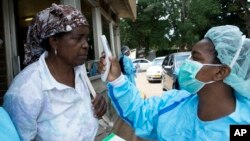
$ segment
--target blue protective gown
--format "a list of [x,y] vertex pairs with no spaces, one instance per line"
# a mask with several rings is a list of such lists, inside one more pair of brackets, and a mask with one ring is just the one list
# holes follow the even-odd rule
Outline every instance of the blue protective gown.
[[127,56],[125,55],[121,55],[122,58],[123,56],[123,62],[125,74],[123,75],[127,76],[128,79],[135,85],[136,85],[135,80],[135,76],[136,70],[131,59]]
[[160,97],[154,97],[143,100],[140,96],[138,89],[133,85],[124,77],[126,81],[122,81],[119,86],[108,84],[109,94],[113,104],[118,113],[128,124],[132,126],[135,130],[136,135],[146,139],[153,139],[159,141],[229,141],[229,125],[234,124],[250,124],[250,100],[238,95],[236,97],[236,110],[229,115],[212,121],[202,121],[197,117],[198,97],[196,94],[190,94],[189,92],[182,90],[171,90],[166,92]]
[[0,141],[20,141],[18,134],[8,114],[1,106],[0,108]]

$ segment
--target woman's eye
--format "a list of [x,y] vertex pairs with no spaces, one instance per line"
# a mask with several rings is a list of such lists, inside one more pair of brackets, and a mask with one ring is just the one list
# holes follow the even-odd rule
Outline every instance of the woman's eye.
[[84,42],[88,41],[87,42],[91,39],[90,38],[83,36],[74,36],[76,37],[72,37],[77,41],[86,41]]
[[199,59],[197,57],[193,56],[190,58],[195,61],[198,61]]
[[81,36],[77,36],[73,37],[74,39],[78,41],[81,40]]
[[76,40],[81,41],[83,37],[80,36],[76,38],[78,39]]

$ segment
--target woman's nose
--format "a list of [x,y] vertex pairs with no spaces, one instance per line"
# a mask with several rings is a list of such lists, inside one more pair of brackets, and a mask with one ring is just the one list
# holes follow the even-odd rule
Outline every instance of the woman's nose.
[[88,48],[89,47],[88,42],[87,40],[84,40],[81,45],[83,48]]

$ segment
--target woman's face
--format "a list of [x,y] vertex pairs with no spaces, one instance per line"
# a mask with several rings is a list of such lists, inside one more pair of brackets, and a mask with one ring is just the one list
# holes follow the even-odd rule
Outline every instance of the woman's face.
[[89,31],[89,27],[87,26],[81,26],[74,28],[73,31],[63,34],[63,36],[58,38],[57,45],[57,57],[58,57],[64,62],[69,65],[74,66],[80,65],[85,63],[84,62],[87,60],[89,45],[88,44]]
[[[216,59],[215,52],[216,52],[213,44],[210,40],[206,39],[203,39],[196,43],[192,49],[192,60],[197,61],[203,64],[220,64],[218,63],[219,62],[215,63],[215,57]],[[214,73],[213,72],[215,71],[216,67],[212,66],[203,66],[199,72],[197,73],[196,78],[197,79],[201,81],[206,82],[211,81]]]
[[193,48],[192,49],[192,53],[191,51],[192,57],[192,59],[195,61],[197,61],[203,64],[212,64],[213,60],[214,62],[214,57],[215,51],[213,43],[209,40],[207,39],[203,39],[201,40],[195,44]]

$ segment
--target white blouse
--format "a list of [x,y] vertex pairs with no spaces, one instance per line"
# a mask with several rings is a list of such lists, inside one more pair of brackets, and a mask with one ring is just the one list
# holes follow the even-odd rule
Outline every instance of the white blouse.
[[38,61],[28,66],[16,76],[11,85],[4,98],[4,107],[9,114],[13,122],[16,127],[22,141],[30,141],[34,139],[37,141],[93,141],[98,129],[98,121],[93,114],[90,93],[83,73],[85,72],[83,65],[74,68],[75,70],[75,88],[67,86],[56,81],[52,76],[45,62],[47,51],[41,55]]

